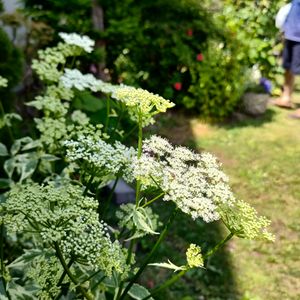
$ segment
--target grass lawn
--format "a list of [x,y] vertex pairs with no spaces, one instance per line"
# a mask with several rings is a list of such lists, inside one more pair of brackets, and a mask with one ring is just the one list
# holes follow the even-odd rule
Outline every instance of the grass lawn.
[[[177,284],[169,293],[169,299],[241,299],[245,300],[300,299],[300,245],[299,240],[300,222],[300,121],[287,118],[289,112],[275,108],[269,108],[266,114],[262,117],[253,119],[249,117],[242,121],[221,125],[208,125],[194,118],[189,118],[179,113],[175,115],[170,114],[165,116],[158,129],[160,135],[165,136],[177,143],[183,143],[189,146],[214,153],[220,160],[226,173],[230,176],[232,188],[238,198],[243,199],[252,204],[259,212],[272,220],[272,230],[276,235],[276,242],[272,244],[256,241],[249,241],[236,238],[230,241],[226,248],[210,261],[206,270],[201,270],[191,274]],[[193,224],[183,216],[179,220],[179,226],[174,228],[161,255],[167,254],[176,261],[177,252],[176,248],[184,248],[190,242],[194,242],[207,248],[225,234],[225,229],[217,224],[209,224],[197,223],[196,232]],[[188,294],[189,289],[193,290],[193,295]],[[159,279],[160,270],[155,276]],[[178,238],[183,234],[184,238]]]

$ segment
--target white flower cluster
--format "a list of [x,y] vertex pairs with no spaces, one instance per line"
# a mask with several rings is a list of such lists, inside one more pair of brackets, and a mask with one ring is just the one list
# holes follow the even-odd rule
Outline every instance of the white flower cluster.
[[14,232],[35,231],[42,239],[44,245],[52,245],[52,241],[59,244],[65,256],[69,258],[71,255],[77,260],[89,265],[93,269],[101,269],[110,277],[113,269],[122,274],[126,268],[126,256],[120,245],[117,241],[111,242],[107,229],[107,225],[103,222],[99,223],[99,217],[97,213],[98,203],[92,198],[82,196],[82,190],[79,186],[66,185],[59,187],[54,187],[54,185],[40,186],[36,184],[18,187],[9,192],[7,202],[0,206],[4,223],[10,232]]
[[115,95],[116,91],[125,87],[125,85],[115,85],[108,83],[96,78],[91,74],[82,74],[79,70],[75,69],[70,69],[66,68],[64,74],[60,77],[60,81],[63,86],[69,89],[71,88],[75,88],[81,91],[88,89],[94,92],[96,92],[101,91],[102,93]]
[[62,38],[66,44],[73,45],[77,46],[83,49],[85,52],[90,53],[93,51],[93,48],[95,44],[95,41],[91,40],[88,36],[85,35],[81,36],[75,33],[64,33],[62,32],[58,35]]
[[135,122],[139,123],[141,120],[143,127],[154,123],[153,116],[161,112],[166,112],[167,109],[173,107],[174,103],[171,102],[158,95],[156,95],[140,88],[136,88],[127,86],[121,86],[112,93],[112,97],[124,103],[128,107],[128,111],[131,119]]
[[70,34],[62,33],[59,35],[64,39],[65,43],[59,43],[56,47],[48,48],[38,51],[38,59],[33,60],[32,65],[32,69],[36,71],[41,80],[44,80],[50,82],[58,82],[63,73],[58,67],[60,65],[65,65],[68,57],[72,57],[79,56],[83,50],[89,53],[92,51],[94,43],[91,39],[86,36],[81,36],[75,33]]
[[193,219],[200,218],[207,222],[218,220],[220,217],[217,206],[221,203],[233,204],[235,200],[228,184],[228,178],[220,169],[220,167],[215,157],[208,153],[197,154],[184,147],[174,147],[166,140],[157,136],[153,136],[144,142],[142,156],[133,162],[134,167],[133,176],[140,181],[144,187],[153,186],[159,187],[165,194],[162,200],[169,201],[174,201],[179,208],[184,212],[190,215]]
[[101,82],[102,81],[97,79],[91,74],[82,74],[79,70],[75,69],[70,69],[66,68],[64,74],[60,77],[60,81],[65,87],[70,88],[75,88],[81,91],[82,91],[86,89],[90,89],[91,91],[96,92],[100,90]]
[[0,75],[0,87],[7,87],[8,80]]
[[112,145],[105,142],[104,140],[100,139],[96,141],[93,137],[87,136],[79,136],[77,141],[71,140],[65,141],[64,144],[67,149],[67,158],[72,162],[76,161],[81,162],[88,166],[89,169],[94,171],[99,177],[115,176],[126,175],[134,157],[136,156],[136,151],[131,147],[129,148],[117,141]]

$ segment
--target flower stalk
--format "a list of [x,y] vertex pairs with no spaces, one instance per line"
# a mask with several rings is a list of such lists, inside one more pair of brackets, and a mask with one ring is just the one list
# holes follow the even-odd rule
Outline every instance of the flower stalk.
[[81,286],[75,277],[70,270],[64,258],[60,248],[58,242],[56,242],[54,243],[56,254],[57,256],[64,269],[64,270],[72,282],[76,285],[83,296],[88,300],[94,300],[94,298],[90,292],[86,291],[84,287]]
[[177,206],[173,211],[169,218],[169,219],[166,225],[152,249],[141,266],[137,272],[130,281],[121,295],[119,299],[118,297],[117,300],[123,300],[129,291],[132,286],[137,280],[143,272],[156,252],[161,243],[164,239],[167,233],[177,214],[178,210]]

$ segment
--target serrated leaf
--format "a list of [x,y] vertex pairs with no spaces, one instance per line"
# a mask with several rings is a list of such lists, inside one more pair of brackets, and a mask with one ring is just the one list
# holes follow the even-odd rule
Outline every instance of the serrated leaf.
[[139,238],[144,236],[146,234],[143,232],[135,232],[132,236],[125,240],[127,242],[131,240]]
[[33,300],[38,299],[34,294],[36,293],[38,289],[35,286],[31,285],[24,287],[20,285],[19,285],[14,281],[12,281],[8,283],[8,290],[9,294],[11,297],[11,299],[18,300]]
[[2,143],[0,143],[0,156],[8,156],[9,154],[6,146]]
[[152,263],[148,265],[153,266],[155,266],[163,268],[171,269],[175,271],[173,272],[184,270],[186,269],[186,266],[178,266],[174,264],[173,264],[169,259],[167,263]]
[[[130,289],[128,293],[133,299],[140,300],[144,299],[146,297],[151,295],[149,291],[144,287],[138,284],[134,283]],[[147,299],[153,300],[153,298],[151,297]]]
[[150,219],[148,217],[146,212],[143,208],[139,208],[133,212],[133,221],[136,226],[138,230],[141,230],[148,233],[153,234],[160,234],[152,229],[152,223]]
[[39,256],[44,255],[45,255],[45,252],[39,249],[31,249],[29,250],[25,250],[23,254],[16,259],[7,266],[9,268],[16,269],[20,269],[24,268],[27,264],[32,262],[32,260]]

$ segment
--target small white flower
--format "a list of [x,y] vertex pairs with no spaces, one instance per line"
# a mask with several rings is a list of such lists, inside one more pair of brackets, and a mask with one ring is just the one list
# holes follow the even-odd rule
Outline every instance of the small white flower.
[[61,32],[59,35],[64,41],[66,43],[70,45],[75,45],[81,48],[88,53],[91,53],[95,44],[95,41],[91,40],[88,36],[85,35],[81,36],[75,33],[66,33]]
[[228,185],[228,178],[220,169],[220,167],[215,157],[208,153],[197,154],[184,147],[178,146],[172,146],[167,140],[157,136],[153,136],[149,139],[144,141],[143,152],[140,158],[133,161],[133,177],[140,181],[144,188],[151,186],[158,187],[165,193],[163,200],[175,202],[178,207],[184,212],[190,215],[194,219],[201,217],[205,222],[209,222],[220,219],[218,208],[221,203],[225,203],[230,205],[236,201]]
[[0,77],[0,87],[7,87],[8,80],[5,78],[1,76]]

